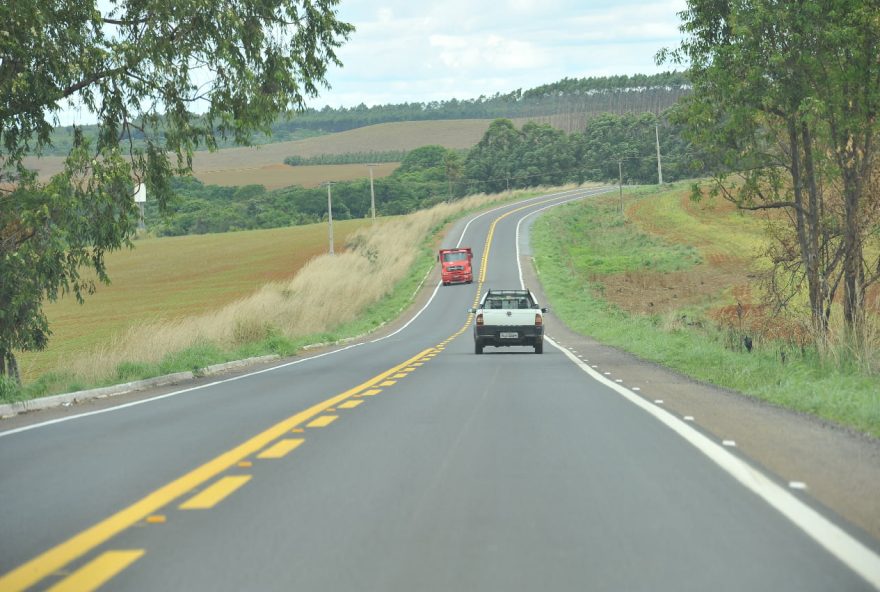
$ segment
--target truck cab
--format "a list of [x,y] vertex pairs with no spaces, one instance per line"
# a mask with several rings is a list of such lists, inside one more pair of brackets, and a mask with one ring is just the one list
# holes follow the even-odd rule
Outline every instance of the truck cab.
[[472,283],[473,277],[472,261],[473,257],[472,251],[470,247],[460,247],[462,248],[444,249],[440,249],[438,257],[441,267],[441,277],[443,285],[448,285],[454,283]]
[[468,309],[475,315],[473,330],[475,353],[482,354],[485,346],[503,347],[516,345],[533,346],[536,354],[543,354],[543,314],[549,310],[540,306],[532,293],[528,289],[508,290],[496,290],[490,289],[483,295],[477,308]]

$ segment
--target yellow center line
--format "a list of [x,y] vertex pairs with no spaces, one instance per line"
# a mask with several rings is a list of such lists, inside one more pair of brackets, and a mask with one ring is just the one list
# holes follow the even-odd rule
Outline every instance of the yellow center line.
[[338,418],[338,416],[332,415],[324,415],[319,417],[308,423],[306,427],[311,428],[321,428],[331,424]]
[[282,458],[290,452],[300,446],[305,440],[301,438],[293,438],[289,439],[283,439],[277,442],[273,445],[256,456],[259,459],[275,459]]
[[338,406],[338,408],[343,409],[351,409],[355,408],[360,405],[365,401],[362,400],[350,400]]
[[[280,422],[239,445],[156,490],[131,505],[88,528],[3,575],[0,579],[0,591],[20,591],[28,588],[132,526],[254,454],[316,416],[353,397],[374,395],[382,391],[374,386],[392,386],[396,382],[386,379],[404,368],[434,358],[438,349],[428,348],[404,362],[351,389],[315,405]],[[514,209],[496,218],[491,225],[484,250],[474,306],[477,306],[485,279],[489,254],[496,225],[502,219],[516,212],[551,201],[551,199]],[[467,323],[456,335],[463,333],[468,327],[473,315],[469,315]],[[136,560],[139,556],[131,558],[128,563]],[[125,569],[127,563],[118,569]],[[77,585],[76,589],[86,589]],[[120,562],[117,556],[113,561]]]
[[102,554],[50,588],[48,592],[82,592],[95,590],[111,579],[145,554],[145,550],[129,550],[125,551],[109,551]]
[[241,444],[154,491],[136,502],[28,561],[0,577],[0,591],[18,591],[26,589],[150,515],[240,462],[324,411],[362,392],[367,393],[379,381],[411,364],[433,349],[429,348],[398,365],[344,392],[285,419]]
[[226,476],[221,479],[183,503],[178,507],[182,510],[203,509],[210,509],[244,485],[252,478],[250,475],[236,475],[234,476]]

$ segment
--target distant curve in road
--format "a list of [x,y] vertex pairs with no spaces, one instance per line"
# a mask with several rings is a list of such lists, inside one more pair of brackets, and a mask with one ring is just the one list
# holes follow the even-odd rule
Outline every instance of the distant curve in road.
[[522,220],[542,209],[603,191],[584,189],[547,195],[494,209],[458,223],[444,243],[470,245],[479,264],[477,284],[436,288],[428,304],[398,331],[384,337],[232,379],[170,393],[143,402],[0,435],[0,587],[0,591],[30,589],[211,590],[869,590],[880,586],[876,554],[854,541],[827,516],[815,513],[819,526],[803,524],[795,514],[810,509],[743,460],[702,439],[701,433],[600,375],[562,349],[487,348],[484,356],[473,356],[468,310],[483,289],[521,286],[518,237]]

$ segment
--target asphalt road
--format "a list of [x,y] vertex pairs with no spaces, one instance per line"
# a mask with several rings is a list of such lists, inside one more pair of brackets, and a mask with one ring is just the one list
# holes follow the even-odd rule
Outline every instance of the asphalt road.
[[[871,590],[880,584],[880,559],[836,526],[835,519],[798,502],[772,475],[765,475],[668,412],[657,410],[561,349],[547,345],[542,356],[527,348],[493,349],[474,356],[467,311],[479,293],[477,284],[439,288],[418,316],[397,333],[244,375],[89,415],[0,435],[0,574],[0,589],[117,590],[474,590]],[[472,245],[487,287],[519,287],[516,229],[525,215],[591,191],[548,196],[501,208],[456,226],[445,243]]]

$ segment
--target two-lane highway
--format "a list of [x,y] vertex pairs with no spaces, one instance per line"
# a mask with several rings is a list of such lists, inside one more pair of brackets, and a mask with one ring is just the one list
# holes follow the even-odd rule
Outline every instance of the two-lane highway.
[[395,334],[255,373],[107,411],[0,434],[0,574],[0,591],[29,589],[202,590],[869,590],[880,583],[877,556],[839,531],[801,522],[806,511],[779,497],[770,479],[702,444],[699,433],[645,409],[555,346],[536,356],[530,348],[486,348],[484,356],[474,356],[467,310],[484,288],[520,287],[517,232],[523,219],[544,207],[594,195],[598,190],[574,190],[501,207],[457,224],[445,243],[472,246],[480,280],[474,284],[438,288],[419,315]]

